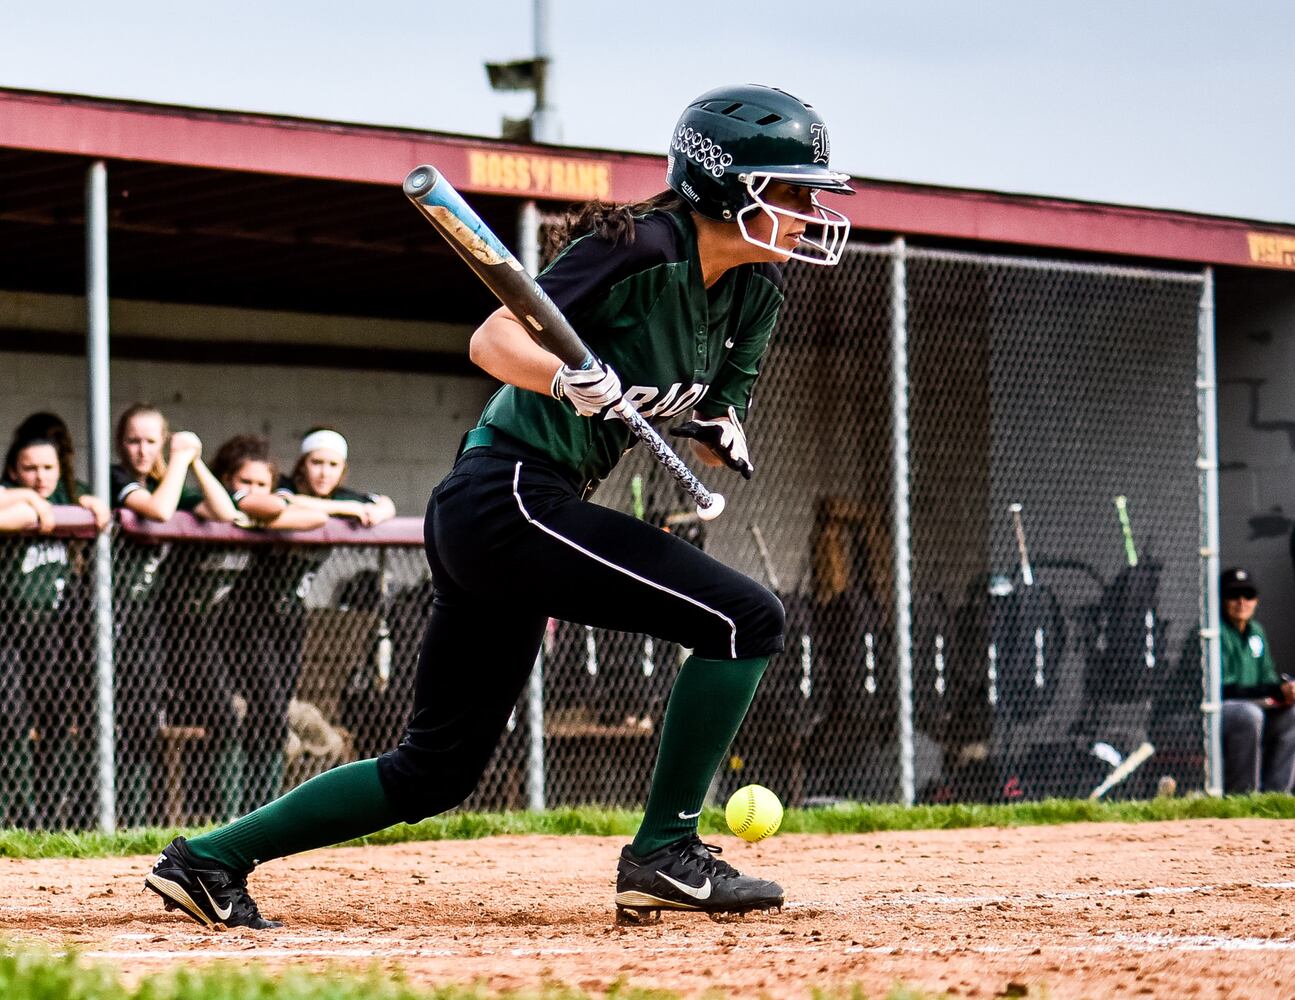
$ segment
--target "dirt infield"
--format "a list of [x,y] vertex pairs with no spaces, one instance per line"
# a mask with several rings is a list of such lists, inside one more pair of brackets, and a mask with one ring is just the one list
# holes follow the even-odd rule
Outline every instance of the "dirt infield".
[[789,892],[785,910],[718,924],[698,915],[672,914],[650,927],[620,928],[613,921],[612,872],[621,842],[598,838],[521,837],[321,851],[263,868],[251,882],[263,912],[286,921],[282,930],[209,932],[177,914],[163,914],[157,898],[139,889],[149,858],[42,862],[5,860],[0,937],[74,945],[88,957],[113,961],[128,978],[190,962],[222,959],[366,968],[375,960],[425,984],[480,982],[499,989],[532,987],[551,980],[599,992],[616,981],[696,995],[713,986],[741,996],[808,997],[810,988],[861,985],[875,998],[898,982],[949,995],[1274,997],[1295,995],[1290,967],[1295,938],[1295,826],[1283,821],[1200,821],[1130,825],[1112,824],[837,836],[781,835],[754,847],[723,836],[724,857],[745,870],[777,878]]

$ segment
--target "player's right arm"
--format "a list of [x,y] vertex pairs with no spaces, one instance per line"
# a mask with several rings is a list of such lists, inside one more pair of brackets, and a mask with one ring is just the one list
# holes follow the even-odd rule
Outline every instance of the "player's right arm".
[[229,494],[199,455],[192,462],[193,471],[203,494],[203,500],[193,511],[198,517],[222,523],[231,523],[237,519],[238,511]]
[[533,341],[524,328],[507,308],[501,306],[492,313],[472,335],[469,348],[470,359],[481,368],[502,382],[547,395],[562,361]]
[[470,358],[495,378],[517,387],[566,401],[582,416],[593,416],[618,400],[622,393],[619,378],[611,368],[595,358],[586,369],[573,369],[533,341],[509,310],[501,306],[474,332],[470,345]]
[[161,481],[151,493],[143,484],[133,480],[118,488],[117,483],[113,484],[116,502],[143,517],[160,522],[168,521],[174,514],[178,506],[189,467],[201,452],[201,442],[195,435],[185,432],[179,432],[172,436],[170,459],[165,473]]
[[326,523],[329,515],[324,511],[293,503],[293,498],[277,493],[249,493],[234,495],[234,503],[238,510],[255,521],[258,527],[276,530],[307,530],[320,527]]
[[15,532],[37,528],[43,533],[51,531],[55,525],[53,507],[33,490],[21,487],[8,488],[0,487],[0,532]]

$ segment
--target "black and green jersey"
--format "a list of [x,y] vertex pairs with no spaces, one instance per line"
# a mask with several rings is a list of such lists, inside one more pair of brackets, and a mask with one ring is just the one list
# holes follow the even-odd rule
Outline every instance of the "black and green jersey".
[[68,544],[61,539],[38,536],[16,539],[16,543],[3,549],[8,564],[0,567],[0,605],[47,610],[55,610],[61,605],[70,570],[70,556]]
[[[378,494],[358,492],[347,487],[338,485],[330,495],[321,499],[367,503],[375,503],[378,499]],[[275,490],[276,494],[286,496],[297,495],[299,492],[290,478],[286,476],[280,476]]]
[[[120,464],[114,464],[110,470],[110,504],[114,509],[124,507],[126,498],[131,493],[141,489],[153,493],[158,487],[161,481],[149,475],[142,484],[133,472]],[[202,491],[191,486],[186,482],[182,488],[178,504],[177,510],[191,512],[201,504],[204,498]]]
[[[75,505],[71,493],[64,479],[60,478],[53,493],[47,498],[49,503],[56,505]],[[76,480],[78,495],[83,496],[91,492],[89,485],[82,481]]]
[[[158,544],[123,538],[117,547],[114,565],[114,589],[118,599],[142,600],[156,597],[160,588],[163,564],[171,553],[171,545],[167,543]],[[124,507],[127,496],[141,489],[154,492],[160,484],[160,480],[150,476],[143,483],[139,482],[132,471],[120,464],[114,464],[110,470],[110,502],[114,509]],[[202,492],[185,484],[176,509],[191,513],[204,499]]]
[[[730,405],[743,418],[783,299],[781,274],[773,264],[745,265],[729,270],[709,289],[705,287],[699,261],[696,231],[690,215],[655,211],[636,220],[634,241],[616,243],[590,234],[573,241],[539,277],[539,284],[567,317],[590,349],[618,373],[625,395],[648,420],[662,420],[695,409],[708,418],[724,414]],[[630,431],[613,413],[587,420],[552,397],[506,385],[491,398],[479,422],[520,440],[578,472],[587,482],[605,479],[630,443]]]
[[[52,610],[61,604],[69,571],[69,550],[65,540],[38,536],[18,539],[1,550],[7,564],[0,566],[0,601],[5,604]],[[62,480],[48,499],[51,504],[67,504],[71,502]],[[0,483],[5,488],[20,488],[19,484],[5,477]]]

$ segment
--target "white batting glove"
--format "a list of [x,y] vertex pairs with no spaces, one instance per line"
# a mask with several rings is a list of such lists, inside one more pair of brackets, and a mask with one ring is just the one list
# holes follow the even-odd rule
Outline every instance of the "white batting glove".
[[577,369],[564,365],[556,372],[551,385],[551,393],[555,399],[567,401],[581,416],[592,417],[619,400],[623,393],[619,377],[610,367],[593,358],[587,368]]
[[694,439],[708,447],[730,468],[738,472],[747,480],[751,479],[754,469],[750,459],[745,434],[736,415],[734,406],[727,409],[727,417],[705,420],[693,419],[671,430],[672,435]]

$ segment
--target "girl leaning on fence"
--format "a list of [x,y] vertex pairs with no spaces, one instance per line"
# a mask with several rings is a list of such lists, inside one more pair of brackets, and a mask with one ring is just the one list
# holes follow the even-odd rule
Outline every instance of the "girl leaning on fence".
[[92,494],[88,485],[75,477],[75,449],[66,423],[55,413],[41,411],[30,415],[15,429],[11,441],[11,449],[23,442],[44,441],[54,446],[57,460],[57,479],[55,487],[47,499],[51,504],[79,506],[93,513],[98,528],[103,531],[110,518],[109,507],[102,499]]
[[0,549],[6,558],[0,568],[0,678],[5,719],[0,724],[2,782],[0,810],[11,823],[53,828],[88,825],[92,789],[91,767],[94,755],[89,643],[79,553],[66,539],[52,536],[52,506],[65,504],[58,443],[40,436],[14,439],[5,456],[0,504],[0,521],[16,532],[36,528],[38,535],[14,540]]
[[334,429],[317,427],[307,431],[301,442],[299,455],[290,476],[280,478],[276,492],[288,496],[295,504],[323,511],[332,516],[352,518],[364,526],[376,525],[395,517],[394,502],[388,496],[357,491],[344,484],[348,473],[349,446],[345,438]]
[[[185,657],[184,630],[177,627],[184,595],[183,577],[177,579],[173,544],[120,537],[114,551],[114,616],[116,681],[114,704],[117,734],[117,800],[119,825],[136,826],[159,822],[162,818],[155,792],[160,768],[161,737],[168,724],[168,693],[175,685],[176,664]],[[114,433],[118,462],[111,467],[111,504],[151,521],[168,522],[178,510],[212,520],[231,523],[237,514],[229,495],[201,458],[201,441],[192,432],[171,433],[165,416],[151,404],[135,403],[121,414]],[[198,484],[196,488],[187,482],[190,472]]]
[[[182,724],[203,728],[205,736],[195,767],[193,812],[226,820],[276,795],[282,778],[288,709],[296,678],[295,664],[283,656],[284,639],[284,580],[291,570],[287,552],[281,546],[204,546],[192,577],[188,605],[196,654],[184,660],[185,676],[178,685],[174,708]],[[237,523],[247,527],[285,531],[314,529],[327,522],[328,513],[293,503],[293,498],[273,492],[279,475],[266,438],[255,435],[237,435],[220,446],[211,466],[237,512]]]

